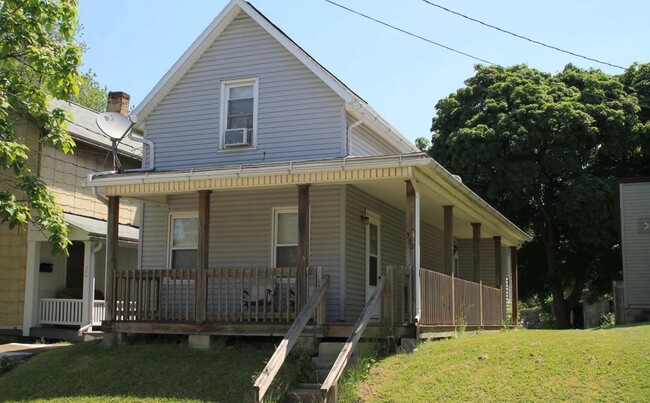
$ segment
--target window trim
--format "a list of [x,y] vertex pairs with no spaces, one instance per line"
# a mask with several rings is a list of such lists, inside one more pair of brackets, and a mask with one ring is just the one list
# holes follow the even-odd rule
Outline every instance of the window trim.
[[179,248],[173,249],[173,225],[174,219],[179,218],[198,218],[198,212],[170,212],[168,215],[168,226],[167,253],[167,260],[166,265],[167,269],[172,269],[172,254],[173,250],[187,250],[196,249],[198,254],[198,239],[197,242],[196,248]]
[[[246,78],[227,80],[222,80],[220,88],[220,103],[219,152],[235,152],[256,149],[257,145],[258,121],[259,87],[259,78]],[[250,140],[250,146],[245,146],[229,148],[225,148],[225,131],[227,127],[228,99],[229,89],[233,87],[247,86],[248,85],[253,85],[253,121],[252,136]]]
[[[275,268],[277,267],[276,261],[277,247],[280,246],[294,246],[289,244],[277,245],[278,216],[281,214],[293,213],[298,214],[298,206],[291,206],[289,207],[276,207],[272,208],[271,245],[271,258],[270,267]],[[298,247],[298,239],[295,246]]]
[[[276,250],[278,245],[276,244],[277,238],[277,234],[278,214],[287,213],[294,213],[298,214],[298,206],[285,206],[283,207],[273,207],[271,217],[271,249],[270,268],[277,268],[276,261]],[[308,218],[309,222],[309,237],[311,240],[311,206],[309,206]],[[282,246],[292,246],[290,245],[279,245]],[[310,249],[310,256],[311,254],[311,247]],[[307,261],[310,261],[309,257]],[[298,243],[295,245],[298,246]]]

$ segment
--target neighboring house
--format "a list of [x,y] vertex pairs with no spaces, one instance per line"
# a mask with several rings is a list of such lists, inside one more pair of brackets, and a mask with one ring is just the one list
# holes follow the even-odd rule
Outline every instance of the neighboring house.
[[[615,199],[620,220],[620,236],[623,265],[623,311],[619,318],[622,323],[628,323],[650,321],[650,177],[622,178],[615,181]],[[620,300],[616,298],[616,308],[618,313],[620,308]],[[615,285],[615,291],[620,290]]]
[[[76,104],[54,100],[49,103],[52,108],[63,108],[73,115],[67,123],[69,133],[76,143],[74,154],[67,154],[39,142],[40,131],[34,123],[24,120],[16,124],[18,137],[30,148],[29,159],[30,169],[46,182],[57,203],[63,210],[70,227],[69,235],[72,245],[68,248],[69,256],[54,254],[46,236],[30,224],[27,229],[17,228],[10,230],[6,224],[0,225],[0,332],[14,334],[49,337],[57,327],[77,329],[91,322],[99,324],[103,318],[104,273],[106,224],[106,206],[93,195],[92,189],[85,188],[81,185],[89,173],[113,169],[110,139],[98,131],[95,119],[98,113]],[[135,226],[137,205],[124,203],[120,211],[120,263],[126,267],[136,267],[138,230]],[[136,167],[140,165],[142,144],[126,138],[118,147],[118,154],[125,167]]]
[[232,0],[133,112],[139,120],[135,128],[155,147],[145,147],[145,171],[96,175],[86,184],[109,198],[109,213],[124,200],[144,201],[138,270],[126,270],[109,255],[108,276],[113,278],[107,328],[117,333],[171,333],[197,335],[282,335],[318,285],[329,279],[329,287],[314,326],[305,332],[322,336],[346,336],[380,283],[380,275],[390,279],[390,288],[374,316],[391,320],[398,333],[415,335],[460,324],[498,326],[505,322],[508,303],[516,290],[511,274],[516,272],[516,248],[529,237],[408,140],[247,2]]

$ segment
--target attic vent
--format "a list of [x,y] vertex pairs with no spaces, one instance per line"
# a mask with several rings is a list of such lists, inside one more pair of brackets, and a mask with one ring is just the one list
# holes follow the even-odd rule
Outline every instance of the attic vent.
[[224,144],[226,148],[231,148],[245,146],[249,146],[252,129],[246,128],[240,128],[236,129],[231,129],[225,130]]

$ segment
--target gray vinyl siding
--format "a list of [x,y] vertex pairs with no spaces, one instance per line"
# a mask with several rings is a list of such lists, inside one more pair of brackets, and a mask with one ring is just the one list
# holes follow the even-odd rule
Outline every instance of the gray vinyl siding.
[[[367,128],[364,124],[360,125],[355,127],[350,131],[348,140],[349,144],[349,155],[355,156],[395,155],[400,152],[394,147]],[[355,121],[349,114],[346,119],[348,127],[352,125]]]
[[141,269],[160,269],[166,267],[167,253],[168,211],[167,206],[162,206],[148,203],[144,203],[142,209],[143,219],[143,223],[140,229],[141,245],[141,249],[140,254],[142,259],[141,264]]
[[[495,287],[494,248],[494,242],[492,238],[482,238],[480,248],[481,281],[486,285]],[[473,239],[460,239],[456,241],[458,248],[458,257],[460,278],[473,281]],[[507,248],[502,248],[502,265],[501,269],[503,278],[505,278],[505,254],[509,252]]]
[[420,249],[421,253],[421,267],[439,272],[443,272],[444,268],[444,235],[442,230],[426,223],[421,223],[421,235]]
[[[193,66],[150,115],[146,123],[148,139],[155,143],[155,162],[157,170],[163,170],[270,162],[339,157],[343,155],[344,130],[344,101],[248,16],[240,14]],[[219,125],[221,81],[240,78],[259,78],[258,130],[256,150],[219,151]]]
[[383,202],[379,199],[348,184],[346,197],[346,266],[345,313],[345,321],[354,323],[358,318],[365,305],[365,237],[366,229],[360,217],[365,215],[366,208],[380,215],[381,257],[381,268],[388,265],[401,266],[405,264],[405,216],[403,212]]
[[[211,193],[210,234],[210,253],[209,264],[210,268],[272,267],[272,231],[273,207],[297,207],[297,187],[290,188],[241,191],[225,191]],[[315,186],[310,188],[311,232],[310,264],[322,267],[322,273],[330,276],[330,288],[327,295],[328,320],[337,320],[339,316],[340,236],[340,219],[342,186],[331,186],[321,187]],[[167,208],[147,205],[145,212],[145,230],[143,240],[143,269],[165,267],[167,251],[168,227],[168,212],[198,212],[198,194],[169,196]]]
[[625,291],[625,305],[630,308],[645,308],[650,307],[650,232],[641,230],[640,218],[650,219],[650,182],[620,184],[621,220],[623,266],[624,270],[623,274]]

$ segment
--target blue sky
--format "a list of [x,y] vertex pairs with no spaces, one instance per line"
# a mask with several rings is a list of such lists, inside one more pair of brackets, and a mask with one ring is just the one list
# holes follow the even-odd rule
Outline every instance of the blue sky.
[[[445,50],[364,19],[320,0],[250,0],[254,6],[410,139],[428,135],[435,103],[461,87],[466,79],[473,75],[473,67],[478,61]],[[87,44],[83,70],[92,69],[100,82],[111,90],[129,92],[133,104],[138,104],[228,2],[224,0],[195,0],[184,2],[165,0],[120,0],[104,1],[82,0],[79,7],[80,22],[83,26],[82,39]],[[501,0],[497,1],[431,0],[436,3],[491,24],[546,43],[625,67],[636,61],[650,62],[650,1],[547,0],[541,1]],[[433,7],[420,0],[335,0],[339,3],[429,39],[504,66],[522,63],[553,74],[570,62],[584,68],[595,67],[616,75],[622,70],[587,61],[526,42],[476,24]]]

